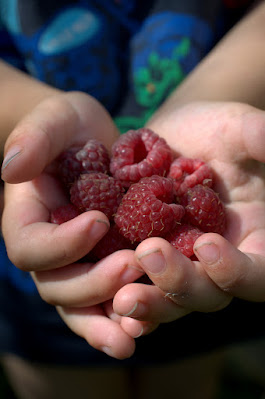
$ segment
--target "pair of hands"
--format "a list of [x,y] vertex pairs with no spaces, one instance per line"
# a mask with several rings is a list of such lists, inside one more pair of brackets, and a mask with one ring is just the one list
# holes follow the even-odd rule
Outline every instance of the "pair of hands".
[[[160,238],[151,238],[140,243],[135,251],[125,250],[117,252],[93,265],[78,262],[100,239],[108,230],[108,221],[103,213],[96,211],[87,212],[68,222],[58,226],[49,223],[50,210],[64,204],[67,200],[53,175],[54,161],[61,152],[70,146],[84,143],[90,136],[101,140],[109,149],[119,135],[109,115],[95,100],[83,93],[67,93],[45,100],[20,122],[7,141],[2,177],[6,181],[5,202],[2,224],[3,234],[10,259],[20,269],[30,271],[42,298],[49,303],[55,305],[61,317],[74,332],[87,340],[89,344],[115,358],[122,359],[131,356],[135,349],[135,338],[151,332],[161,323],[171,322],[193,311],[212,312],[226,307],[234,296],[252,301],[265,301],[265,166],[265,113],[247,105],[236,103],[192,103],[174,110],[163,108],[153,117],[148,126],[165,138],[174,151],[185,156],[201,158],[210,164],[215,173],[216,189],[227,206],[228,228],[224,237],[212,233],[204,234],[195,242],[195,251],[199,261],[192,261],[178,252],[167,242]],[[154,285],[142,284],[137,280],[146,273]]]

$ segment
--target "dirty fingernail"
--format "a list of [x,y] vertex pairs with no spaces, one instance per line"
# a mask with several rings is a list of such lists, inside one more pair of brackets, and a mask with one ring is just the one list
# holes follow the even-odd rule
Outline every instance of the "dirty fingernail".
[[138,306],[138,302],[135,303],[135,304],[129,312],[125,314],[122,314],[123,317],[130,317],[136,310]]
[[90,232],[91,236],[96,239],[99,239],[103,237],[108,230],[109,229],[109,225],[107,221],[98,219],[99,220],[95,220],[91,227]]
[[145,270],[153,274],[159,274],[163,272],[166,268],[166,262],[163,254],[161,250],[159,248],[157,249],[148,250],[139,255],[138,258],[139,261],[143,266]]
[[2,164],[1,173],[3,173],[6,168],[17,156],[21,154],[21,147],[15,146],[9,150],[5,156],[5,157]]
[[198,258],[204,262],[208,264],[213,264],[217,262],[219,260],[220,256],[220,252],[218,247],[216,244],[209,242],[211,243],[204,243],[194,248],[194,250]]

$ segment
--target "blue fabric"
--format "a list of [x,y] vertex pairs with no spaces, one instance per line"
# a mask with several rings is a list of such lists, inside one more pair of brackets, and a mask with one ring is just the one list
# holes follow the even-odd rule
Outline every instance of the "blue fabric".
[[18,290],[28,295],[37,294],[37,290],[34,282],[31,277],[29,273],[22,271],[14,266],[8,257],[4,243],[3,239],[0,239],[0,279],[5,282],[9,282]]

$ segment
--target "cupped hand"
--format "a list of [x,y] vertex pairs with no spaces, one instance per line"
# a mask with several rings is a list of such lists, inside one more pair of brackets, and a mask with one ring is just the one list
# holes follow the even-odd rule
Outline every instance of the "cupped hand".
[[[215,182],[214,189],[218,192],[226,207],[227,217],[227,227],[224,237],[211,233],[204,234],[195,242],[194,251],[199,261],[192,261],[181,254],[162,238],[150,238],[139,244],[135,252],[138,263],[147,274],[153,283],[148,285],[133,283],[121,288],[114,298],[114,310],[118,313],[139,320],[161,323],[175,320],[193,311],[212,312],[225,308],[235,296],[250,301],[265,301],[265,131],[265,112],[241,103],[211,103],[205,102],[188,104],[178,109],[166,106],[153,117],[148,126],[165,138],[176,154],[194,158],[201,158],[213,168]],[[129,331],[130,327],[124,318],[125,330]]]
[[88,95],[77,92],[61,94],[49,98],[42,102],[20,122],[10,135],[5,145],[5,156],[2,168],[2,177],[7,183],[5,189],[5,203],[2,228],[9,257],[14,264],[23,270],[32,271],[40,271],[65,266],[76,261],[86,254],[105,233],[108,229],[109,224],[108,220],[103,213],[94,211],[83,214],[69,222],[59,226],[49,223],[51,211],[68,201],[61,186],[54,175],[52,166],[59,154],[69,147],[84,144],[88,138],[96,138],[100,140],[109,148],[118,135],[117,131],[109,115],[100,104]]
[[120,320],[110,308],[109,303],[118,289],[142,275],[132,251],[117,252],[107,260],[93,264],[78,261],[87,254],[107,231],[109,227],[109,220],[103,213],[96,211],[86,212],[61,225],[49,223],[51,211],[66,203],[67,199],[53,172],[53,162],[61,152],[70,147],[83,144],[90,138],[97,138],[109,149],[117,137],[118,132],[109,115],[97,101],[84,93],[74,92],[54,96],[42,102],[18,124],[7,140],[5,150],[5,158],[2,169],[2,178],[6,181],[5,194],[5,204],[2,221],[2,230],[10,260],[19,268],[31,273],[41,296],[47,302],[56,306],[60,315],[72,330],[83,337],[93,346],[117,358],[130,357],[136,347],[132,335],[139,335],[138,321],[134,323],[130,336],[122,329]]

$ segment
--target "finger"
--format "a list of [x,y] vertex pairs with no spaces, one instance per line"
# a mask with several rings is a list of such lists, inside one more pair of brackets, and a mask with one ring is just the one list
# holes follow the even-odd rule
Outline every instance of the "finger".
[[171,322],[184,316],[191,312],[190,310],[178,305],[175,301],[171,299],[170,295],[166,295],[161,289],[154,285],[149,285],[137,283],[131,283],[133,284],[128,284],[119,290],[114,297],[113,302],[113,308],[116,313],[124,317],[134,318],[141,321],[147,321],[156,324]]
[[102,308],[103,308],[106,315],[112,320],[119,324],[121,323],[121,321],[122,317],[116,313],[115,312],[113,308],[113,299],[110,299],[101,304]]
[[[220,287],[225,292],[229,294],[246,300],[255,301],[265,301],[265,278],[264,231],[260,230],[249,235],[241,244],[238,250],[230,242],[217,234],[209,233],[199,238],[196,243],[195,248],[196,255],[207,273],[214,283]],[[244,250],[253,252],[244,253]]]
[[[189,103],[177,109],[171,104],[165,104],[152,118],[148,123],[148,127],[156,131],[166,139],[169,145],[180,153],[187,154],[192,157],[196,157],[200,152],[206,160],[211,159],[219,158],[224,162],[231,162],[231,160],[241,162],[249,159],[253,159],[261,162],[265,162],[265,137],[264,133],[265,123],[265,112],[247,104],[232,102],[199,102],[197,103]],[[176,149],[176,144],[175,134],[172,134],[172,125],[174,128],[174,132],[178,130],[178,146]],[[196,142],[196,146],[190,146],[191,138]],[[209,140],[203,140],[201,133],[203,129],[204,135]],[[214,154],[219,154],[218,158]]]
[[226,306],[231,301],[231,297],[220,289],[209,277],[199,262],[193,262],[178,251],[166,241],[160,238],[150,238],[139,244],[135,252],[138,261],[155,285],[161,289],[172,300],[179,305],[191,310],[207,312],[219,310]]
[[223,126],[223,129],[219,129],[219,146],[225,148],[221,155],[222,161],[233,161],[240,163],[249,160],[254,160],[262,162],[265,162],[265,156],[264,152],[265,142],[265,137],[264,133],[265,125],[265,112],[254,107],[244,104],[234,103],[217,103],[212,106],[217,108],[221,105],[221,110],[228,119],[229,123]]
[[74,144],[83,144],[89,137],[96,138],[101,141],[109,148],[118,134],[117,130],[107,112],[94,98],[82,93],[75,92],[73,93],[61,94],[47,99],[41,103],[29,114],[21,121],[8,138],[5,148],[5,156],[2,168],[2,179],[10,183],[18,183],[24,181],[30,180],[39,175],[49,163],[53,160],[64,150]]
[[47,302],[54,305],[77,307],[92,306],[96,304],[104,302],[112,298],[119,289],[124,285],[132,282],[140,277],[143,273],[136,267],[137,265],[134,256],[134,252],[130,250],[123,250],[114,253],[108,257],[95,264],[87,263],[77,263],[68,265],[62,268],[34,273],[33,277],[42,298]]
[[130,336],[135,339],[140,337],[141,336],[149,334],[157,328],[159,324],[151,322],[137,320],[130,317],[123,317],[114,312],[113,305],[113,300],[108,300],[110,301],[107,301],[102,305],[107,316],[112,320],[120,324],[124,331]]
[[99,350],[116,359],[123,359],[131,357],[135,350],[135,344],[134,339],[129,336],[118,323],[108,318],[100,306],[95,306],[88,308],[69,308],[57,307],[58,312],[64,321],[73,332],[82,337],[94,348]]
[[121,322],[120,324],[124,331],[130,336],[135,339],[145,335],[147,335],[151,333],[156,330],[159,326],[160,325],[152,322],[145,321],[141,321],[134,319],[130,317],[122,317]]
[[264,150],[265,146],[265,112],[257,109],[253,107],[249,113],[243,114],[242,129],[242,137],[244,145],[245,150],[249,159],[254,159],[261,162],[265,163],[265,154]]
[[[53,179],[49,176],[42,175],[39,179],[38,189],[32,183],[28,182],[17,185],[9,185],[7,188],[7,193],[13,196],[13,201],[6,200],[6,204],[3,215],[2,224],[2,229],[6,244],[8,254],[11,261],[18,267],[26,271],[31,271],[47,269],[64,266],[74,262],[86,255],[107,231],[109,227],[109,222],[107,217],[102,213],[98,211],[94,211],[86,212],[71,220],[60,225],[49,223],[49,219],[50,215],[49,211],[59,200],[60,194],[55,185],[53,185]],[[42,195],[42,200],[39,199],[40,194],[39,189],[40,185],[47,195]]]

